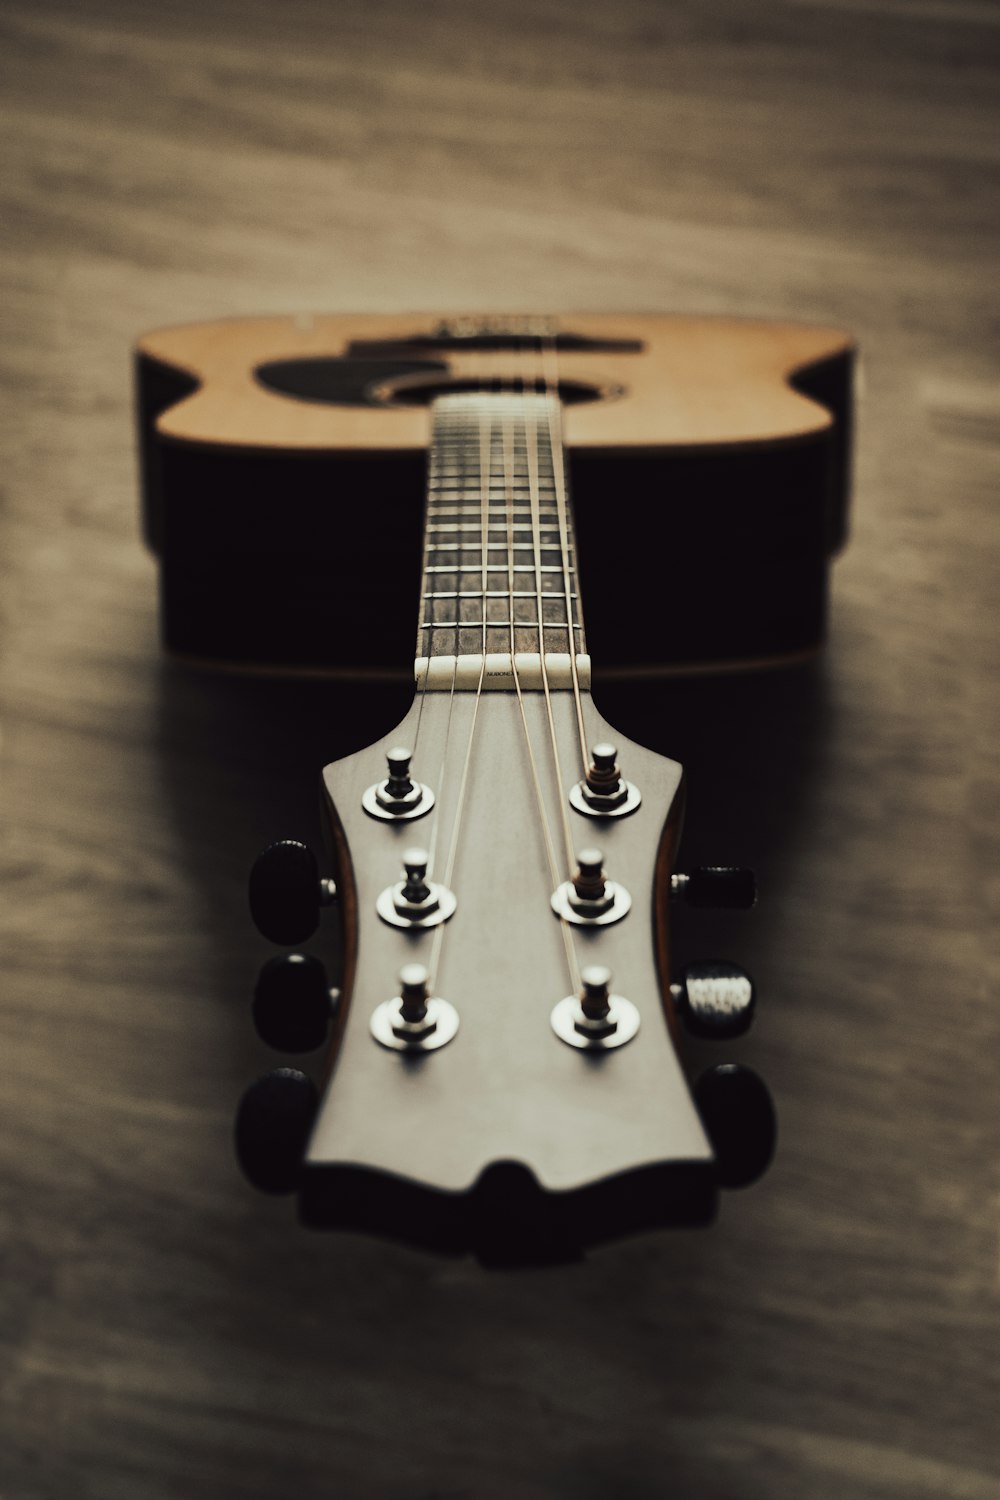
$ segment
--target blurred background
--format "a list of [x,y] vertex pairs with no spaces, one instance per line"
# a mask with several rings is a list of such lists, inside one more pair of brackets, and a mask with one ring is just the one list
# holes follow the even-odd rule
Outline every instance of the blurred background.
[[[2,474],[4,794],[3,1129],[0,1133],[0,1490],[5,1500],[265,1500],[334,1495],[430,1500],[506,1497],[998,1497],[998,1382],[996,821],[997,246],[1000,8],[983,0],[678,0],[588,0],[134,3],[7,0],[0,22],[5,117]],[[248,924],[243,882],[256,848],[290,831],[316,839],[316,775],[348,743],[356,710],[329,688],[209,678],[163,661],[157,643],[154,565],[139,544],[129,350],[139,332],[164,324],[258,312],[399,310],[692,311],[833,323],[854,331],[864,352],[853,537],[835,572],[830,644],[821,663],[786,674],[647,687],[632,709],[644,736],[690,769],[685,861],[753,863],[763,888],[757,911],[677,924],[680,956],[733,956],[758,977],[761,1019],[738,1053],[769,1081],[782,1120],[779,1157],[760,1185],[725,1198],[715,1227],[615,1244],[571,1267],[500,1274],[356,1238],[305,1233],[287,1201],[259,1198],[238,1177],[229,1142],[236,1099],[273,1058],[254,1040],[247,1000],[266,947]]]

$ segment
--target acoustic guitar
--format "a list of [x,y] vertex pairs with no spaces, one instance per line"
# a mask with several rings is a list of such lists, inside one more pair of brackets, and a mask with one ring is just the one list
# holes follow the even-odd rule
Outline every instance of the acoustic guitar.
[[[592,674],[634,678],[643,693],[664,673],[800,660],[822,643],[829,564],[846,530],[853,343],[834,328],[680,317],[583,315],[554,318],[314,317],[240,320],[162,330],[140,340],[137,373],[146,534],[159,557],[164,645],[178,656],[231,667],[412,680],[412,707],[387,736],[322,771],[331,876],[302,842],[284,838],[260,854],[250,878],[250,908],[261,933],[286,951],[264,964],[253,1001],[258,1031],[277,1050],[321,1055],[317,1084],[299,1068],[279,1068],[250,1087],[237,1114],[237,1153],[252,1183],[295,1194],[305,1223],[374,1233],[499,1264],[567,1259],[616,1236],[712,1219],[720,1187],[746,1185],[764,1172],[775,1146],[775,1115],[765,1084],[745,1065],[721,1062],[689,1086],[680,1054],[683,1032],[726,1041],[747,1031],[756,1001],[750,977],[729,961],[670,971],[668,929],[672,904],[752,906],[753,874],[733,868],[677,869],[683,798],[681,766],[617,734],[594,707]],[[327,906],[336,911],[343,963],[334,990],[320,958],[302,951]]]

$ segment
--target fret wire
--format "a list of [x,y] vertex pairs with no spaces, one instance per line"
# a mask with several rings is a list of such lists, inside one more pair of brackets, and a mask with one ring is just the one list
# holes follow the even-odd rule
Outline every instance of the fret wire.
[[[480,496],[476,487],[472,484],[456,486],[454,490],[439,491],[435,488],[429,488],[428,498],[431,508],[436,511],[448,505],[454,505],[460,508],[479,508]],[[531,505],[523,502],[529,498],[526,491],[523,496],[515,496],[515,515],[531,515]],[[504,497],[499,491],[491,491],[489,496],[491,513],[501,510]],[[557,503],[542,506],[541,511],[542,516],[557,518],[559,513]]]
[[[478,523],[480,516],[477,504],[474,510],[468,501],[448,508],[468,520],[473,517]],[[557,513],[553,510],[546,514],[542,522],[544,529],[552,531],[558,531]],[[491,511],[489,515],[490,529],[509,530],[505,519],[503,524],[495,519],[496,511]],[[439,516],[444,513],[445,507],[429,506],[428,518],[434,525]],[[527,513],[522,510],[515,519],[515,530],[529,530],[529,523],[521,517]]]
[[[481,498],[477,484],[472,481],[450,487],[432,485],[428,486],[428,498],[435,509],[444,504],[456,503],[479,507]],[[531,501],[527,489],[518,488],[515,492],[516,512],[531,514],[530,503],[525,505],[524,500]],[[546,503],[541,505],[541,515],[558,516],[558,506],[554,495],[545,497]],[[491,487],[489,494],[491,508],[495,505],[499,511],[506,493]]]
[[[476,620],[423,621],[419,629],[431,631],[448,629],[453,630],[460,629],[481,630],[484,624],[488,629],[497,628],[509,629],[512,624],[515,629],[539,630],[539,620],[502,619],[498,620],[487,619],[486,621]],[[564,631],[569,628],[569,623],[565,621],[560,622],[542,621],[545,628],[559,629]],[[579,631],[583,627],[575,621],[572,627],[574,631]]]
[[[440,591],[425,593],[424,599],[481,598],[530,598],[535,600],[538,596],[535,590],[515,590],[512,595],[506,590],[487,590],[484,594],[479,590]],[[566,595],[562,591],[544,592],[542,597],[546,600],[564,599]],[[574,590],[569,597],[575,600],[578,596]]]
[[[429,524],[427,529],[431,533],[480,533],[482,529],[481,522]],[[530,534],[532,529],[527,526],[515,526],[508,529],[513,533],[522,532]],[[555,527],[543,528],[557,536],[559,535]],[[502,530],[499,526],[489,525],[488,530]],[[559,541],[552,543],[542,545],[559,545]]]
[[[428,549],[428,553],[441,554],[467,554],[474,553],[481,554],[482,550],[481,544],[470,544],[464,545],[453,545],[433,546]],[[527,552],[534,555],[536,549],[530,544],[513,544],[510,550],[517,552]],[[554,552],[558,554],[559,550],[556,545],[540,547],[539,553]],[[487,552],[503,550],[500,544],[488,544]]]
[[[450,508],[434,508],[432,513],[439,516],[443,515],[460,516],[468,517],[475,513],[467,507],[460,507]],[[514,515],[530,515],[530,511],[524,508],[519,508],[514,511]],[[491,526],[500,527],[503,523],[495,522],[491,522]]]
[[[528,616],[529,608],[537,603],[537,596],[518,593],[513,596],[493,594],[487,596],[457,595],[450,598],[439,596],[427,600],[424,615],[428,618],[437,621],[452,617],[456,611],[470,623],[480,622],[484,605],[488,616],[505,608],[509,614],[512,608],[515,615],[523,615],[525,624],[529,623]],[[565,599],[543,595],[544,625],[563,629],[568,623]]]
[[[447,484],[430,481],[427,485],[427,496],[433,506],[450,503],[465,503],[478,509],[482,498],[477,474],[472,474],[461,481]],[[542,514],[554,516],[558,515],[557,495],[554,489],[549,489],[541,496]],[[530,512],[530,493],[526,485],[514,486],[515,505],[519,510]],[[499,511],[508,494],[492,484],[488,493],[491,506]]]
[[[431,472],[439,473],[478,472],[479,468],[478,454],[471,458],[459,448],[450,452],[432,458],[429,467]],[[519,455],[513,470],[513,478],[520,481],[525,475],[527,470],[526,455]],[[551,462],[547,462],[542,466],[541,477],[549,479],[554,472]],[[493,458],[499,457],[499,450],[493,450]]]
[[[430,513],[427,529],[432,532],[454,532],[459,531],[478,534],[482,529],[482,517],[466,508],[462,508],[453,513],[458,519],[442,524],[437,521],[435,512]],[[513,533],[528,534],[534,537],[534,529],[523,521],[518,521],[511,527],[499,524],[491,518],[487,524],[488,531],[502,531],[505,537]],[[555,524],[548,522],[542,528],[542,534],[559,536],[559,531]],[[476,524],[469,524],[470,518],[474,516]]]
[[[468,541],[456,542],[452,541],[435,544],[433,550],[439,551],[482,550],[481,544]],[[539,551],[554,550],[559,551],[558,543],[541,543]],[[518,550],[534,550],[534,544],[522,543],[515,544]],[[499,547],[504,544],[488,542],[487,551]]]
[[[463,569],[453,565],[431,565],[424,569],[425,573],[455,573],[463,571],[472,572],[479,572],[476,568]],[[555,565],[543,565],[540,570],[543,574],[563,574],[563,567]],[[516,573],[529,573],[533,575],[536,570],[533,565],[521,564],[516,564],[512,570]],[[493,564],[488,564],[486,571],[508,573],[507,565]]]
[[[479,495],[470,492],[436,496],[432,492],[428,497],[430,514],[436,515],[446,508],[452,507],[469,515],[474,514],[478,517],[480,505]],[[552,505],[541,509],[540,516],[544,524],[554,525],[558,523],[558,506]],[[500,514],[500,495],[491,497],[490,515],[492,519]],[[520,518],[531,514],[530,507],[522,504],[515,507],[515,518],[522,524]],[[500,524],[495,519],[492,524]]]
[[[480,545],[458,546],[452,544],[428,547],[428,557],[433,557],[439,564],[443,558],[453,556],[457,559],[464,559],[454,565],[469,568],[477,566],[483,554],[483,549]],[[544,554],[554,554],[559,557],[559,549],[554,546],[544,546],[537,551],[539,560],[547,564],[552,560]],[[536,549],[524,544],[514,544],[511,550],[517,553],[526,553],[533,558]],[[490,543],[486,550],[487,561],[491,561],[490,554],[501,551],[501,545]]]
[[[429,507],[433,514],[449,504],[468,510],[474,508],[478,514],[480,503],[480,496],[473,485],[457,487],[452,491],[438,491],[431,489],[428,494]],[[540,518],[554,524],[558,517],[558,506],[553,503],[540,507]],[[530,497],[526,493],[515,496],[517,512],[521,515],[530,514],[530,507],[526,502]],[[491,515],[500,509],[500,503],[503,498],[499,492],[494,491],[489,494]]]

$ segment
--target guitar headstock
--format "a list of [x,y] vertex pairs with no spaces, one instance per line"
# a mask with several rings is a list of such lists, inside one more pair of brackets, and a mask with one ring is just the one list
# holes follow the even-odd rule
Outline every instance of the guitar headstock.
[[[290,954],[264,964],[254,1012],[263,1039],[291,1051],[327,1048],[318,1088],[294,1069],[266,1076],[245,1095],[238,1123],[238,1149],[251,1181],[274,1190],[297,1190],[305,1222],[377,1233],[498,1263],[561,1260],[608,1239],[659,1226],[703,1223],[714,1215],[718,1186],[748,1182],[765,1169],[774,1145],[774,1116],[764,1085],[745,1067],[714,1068],[690,1089],[678,1050],[683,1030],[724,1039],[745,1031],[753,1015],[753,985],[734,964],[695,965],[680,977],[670,974],[668,932],[671,903],[750,905],[755,894],[748,871],[675,871],[683,801],[681,766],[617,735],[597,714],[589,698],[531,692],[423,693],[391,737],[325,768],[323,780],[334,881],[322,880],[314,858],[295,842],[272,846],[255,866],[250,902],[264,934],[287,947],[306,941],[336,886],[343,970],[333,999],[321,964],[311,955]],[[578,761],[583,740],[589,749],[587,777],[568,785],[556,768]]]

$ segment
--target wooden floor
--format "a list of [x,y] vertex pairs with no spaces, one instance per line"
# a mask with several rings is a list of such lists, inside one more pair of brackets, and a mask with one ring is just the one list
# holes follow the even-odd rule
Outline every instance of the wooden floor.
[[[2,479],[5,765],[0,1493],[4,1500],[368,1500],[612,1500],[1000,1496],[996,876],[997,243],[1000,10],[983,0],[803,0],[748,6],[738,0],[380,3],[7,0],[0,23],[5,108]],[[623,1243],[569,1269],[504,1274],[296,1228],[288,1202],[260,1199],[236,1175],[229,1142],[234,1100],[271,1058],[252,1037],[246,999],[266,947],[248,928],[243,877],[267,837],[313,827],[317,769],[359,734],[355,710],[327,690],[197,678],[158,657],[154,566],[138,544],[129,383],[130,340],[159,323],[272,310],[568,307],[745,313],[844,324],[866,351],[853,541],[837,569],[831,643],[823,665],[778,678],[676,686],[604,708],[690,765],[687,858],[756,863],[765,894],[755,914],[685,926],[680,946],[745,960],[761,984],[761,1021],[739,1053],[768,1079],[781,1112],[781,1154],[763,1184],[727,1198],[715,1228]]]

